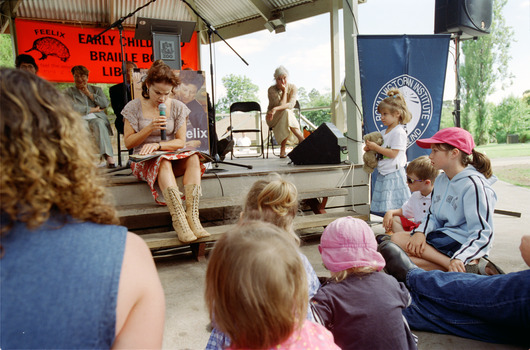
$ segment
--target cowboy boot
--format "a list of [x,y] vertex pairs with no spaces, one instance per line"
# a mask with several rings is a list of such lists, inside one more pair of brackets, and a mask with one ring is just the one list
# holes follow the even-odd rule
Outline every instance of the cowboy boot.
[[179,191],[178,187],[174,186],[175,187],[169,187],[163,191],[163,194],[167,204],[170,214],[171,214],[173,227],[177,234],[179,240],[185,243],[193,241],[197,239],[193,232],[190,228],[186,217],[186,213],[182,205],[181,194]]
[[200,185],[194,184],[188,184],[184,186],[185,191],[186,203],[186,215],[189,225],[195,236],[199,238],[204,237],[211,236],[202,226],[199,219],[199,197],[201,193],[201,189]]

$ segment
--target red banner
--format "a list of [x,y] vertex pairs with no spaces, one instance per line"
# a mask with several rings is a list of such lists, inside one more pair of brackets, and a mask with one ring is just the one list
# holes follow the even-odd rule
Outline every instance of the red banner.
[[[34,56],[39,68],[38,75],[47,80],[57,82],[73,82],[71,68],[76,65],[84,65],[90,70],[89,83],[118,83],[122,81],[121,69],[122,63],[119,31],[115,29],[107,31],[96,41],[92,42],[91,39],[104,30],[100,28],[84,28],[79,26],[21,19],[15,20],[19,54],[24,53]],[[123,30],[124,48],[126,60],[134,62],[141,68],[149,68],[153,61],[152,44],[150,40],[134,40],[135,30]],[[184,63],[182,68],[190,68],[194,70],[199,70],[197,33],[195,31],[189,43],[182,43],[181,56]]]

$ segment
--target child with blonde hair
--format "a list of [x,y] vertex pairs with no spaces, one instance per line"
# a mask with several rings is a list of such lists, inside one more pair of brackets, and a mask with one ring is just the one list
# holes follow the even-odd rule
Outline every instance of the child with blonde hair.
[[406,176],[404,168],[407,161],[406,153],[407,145],[407,135],[403,125],[411,121],[412,116],[407,107],[405,99],[398,89],[394,88],[387,91],[388,97],[382,100],[376,108],[381,115],[381,121],[387,128],[381,132],[383,137],[383,143],[381,146],[374,142],[367,140],[364,149],[366,151],[373,150],[380,154],[383,158],[379,160],[377,167],[378,173],[373,190],[371,202],[371,212],[383,215],[389,210],[399,208],[410,198],[410,192],[406,183]]
[[229,336],[232,342],[228,349],[340,349],[334,344],[332,335],[322,326],[306,320],[308,293],[306,274],[295,243],[278,226],[258,221],[247,221],[240,224],[231,232],[225,233],[216,244],[210,257],[206,275],[206,285],[205,296],[211,319],[215,318],[216,326]]
[[428,156],[420,156],[409,163],[406,169],[407,177],[407,183],[412,194],[408,201],[400,208],[387,211],[383,219],[383,226],[387,232],[401,232],[405,231],[409,232],[418,227],[426,215],[431,204],[431,193],[434,186],[434,182],[440,171],[434,168]]
[[333,333],[336,343],[342,350],[355,349],[417,349],[416,341],[402,315],[402,311],[410,304],[410,296],[404,284],[398,282],[391,276],[381,272],[386,262],[377,250],[377,244],[373,232],[367,224],[362,220],[351,217],[343,217],[332,222],[323,232],[319,249],[324,264],[331,273],[331,278],[323,284],[311,302],[317,320]]
[[[284,230],[284,234],[291,239],[296,246],[299,246],[300,240],[294,231],[293,222],[298,210],[298,192],[294,184],[281,178],[279,174],[274,174],[267,180],[257,180],[252,186],[247,194],[240,220],[240,223],[247,221],[258,220],[270,223]],[[311,264],[305,255],[298,251],[300,257],[306,272],[306,279],[310,298],[315,294],[320,286],[318,278]],[[218,329],[214,327],[206,346],[207,350],[219,349],[223,349],[230,345],[230,338]],[[308,308],[307,317],[308,320],[314,320],[313,315]]]

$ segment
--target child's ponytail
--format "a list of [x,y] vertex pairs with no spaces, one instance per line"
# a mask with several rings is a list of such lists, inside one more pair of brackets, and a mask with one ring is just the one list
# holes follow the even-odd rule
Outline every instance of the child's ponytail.
[[407,107],[406,102],[404,97],[397,88],[391,88],[386,93],[388,97],[382,100],[379,104],[377,108],[378,112],[381,113],[383,109],[387,109],[393,112],[399,112],[400,116],[400,124],[406,124],[412,120],[412,116],[410,112]]
[[472,159],[467,161],[469,162],[467,163],[473,165],[476,169],[478,171],[483,174],[486,178],[490,178],[493,174],[490,159],[484,154],[473,149],[472,152]]

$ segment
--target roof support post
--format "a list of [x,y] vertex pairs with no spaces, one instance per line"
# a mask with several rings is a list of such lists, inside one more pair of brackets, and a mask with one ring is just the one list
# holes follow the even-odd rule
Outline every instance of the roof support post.
[[331,97],[332,101],[331,110],[331,120],[341,132],[344,132],[346,128],[344,113],[340,113],[340,108],[343,107],[338,105],[342,103],[340,98],[337,98],[337,94],[340,94],[340,71],[341,67],[340,62],[340,45],[339,22],[339,2],[343,0],[332,0],[330,4],[330,24],[331,70]]
[[362,150],[362,124],[361,101],[361,95],[358,56],[357,46],[358,24],[358,4],[357,0],[343,0],[343,6],[344,37],[345,53],[345,79],[344,86],[346,93],[346,99],[347,142],[348,154],[350,162],[357,164],[361,164]]

